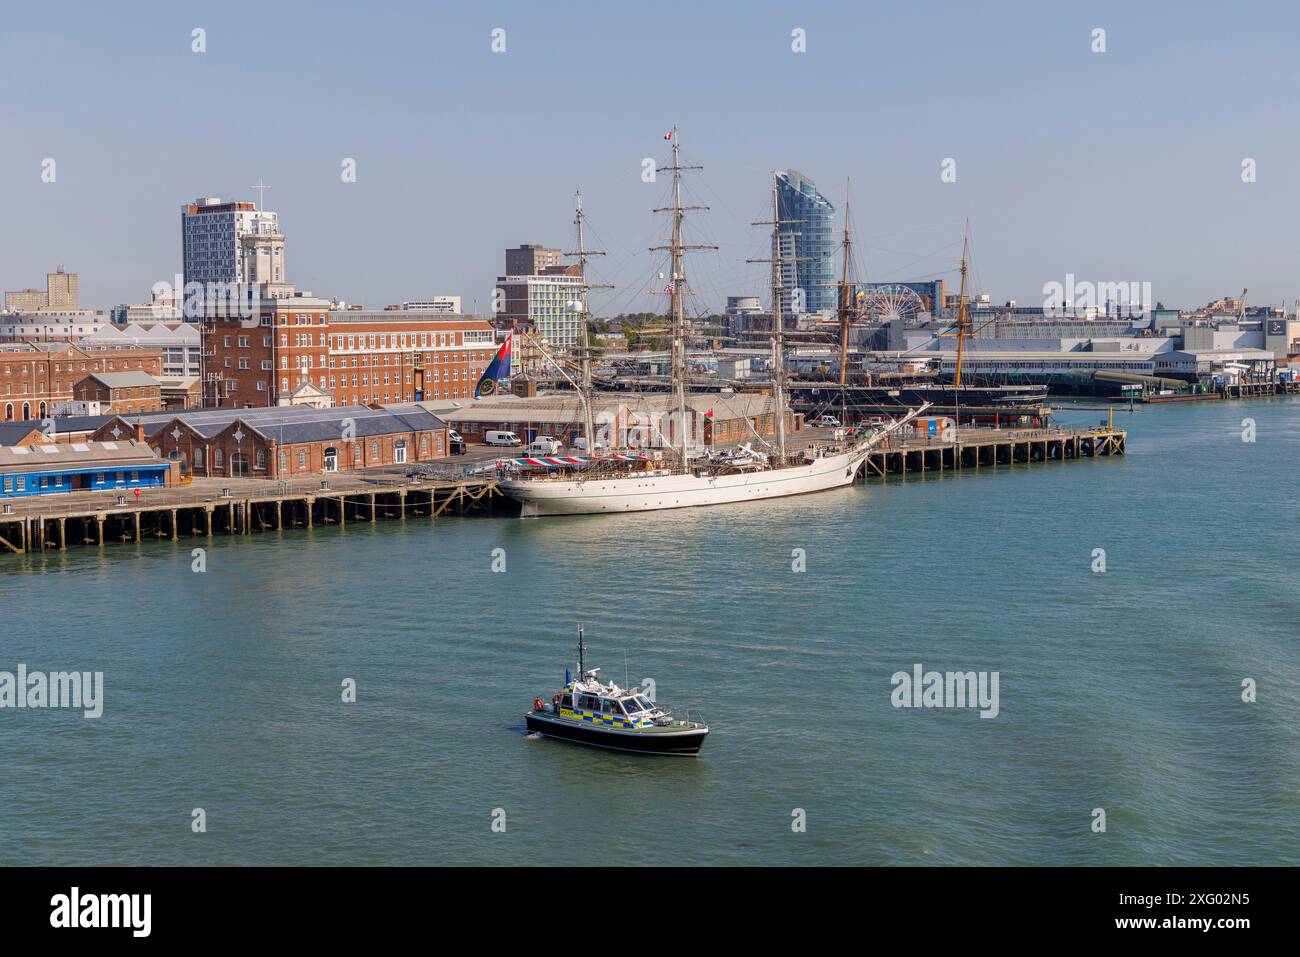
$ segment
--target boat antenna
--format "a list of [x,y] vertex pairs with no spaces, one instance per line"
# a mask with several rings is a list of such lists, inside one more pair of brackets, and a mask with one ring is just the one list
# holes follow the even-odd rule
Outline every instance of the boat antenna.
[[579,674],[580,678],[585,676],[585,658],[584,631],[583,626],[580,622],[578,629]]

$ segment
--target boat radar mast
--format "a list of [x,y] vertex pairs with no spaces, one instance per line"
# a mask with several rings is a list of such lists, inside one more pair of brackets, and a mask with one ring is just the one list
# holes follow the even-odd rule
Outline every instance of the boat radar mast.
[[673,161],[671,166],[658,167],[656,172],[673,172],[673,206],[654,209],[655,213],[672,213],[670,246],[650,247],[652,251],[670,251],[671,275],[665,291],[670,297],[672,344],[672,377],[676,398],[679,446],[678,450],[683,468],[688,464],[688,445],[685,395],[687,378],[686,337],[683,296],[688,294],[684,266],[684,253],[688,250],[717,249],[713,245],[683,243],[682,224],[685,212],[709,209],[704,206],[683,206],[681,202],[681,172],[689,170],[701,170],[699,165],[685,166],[681,164],[679,131],[674,127],[664,138],[672,141]]

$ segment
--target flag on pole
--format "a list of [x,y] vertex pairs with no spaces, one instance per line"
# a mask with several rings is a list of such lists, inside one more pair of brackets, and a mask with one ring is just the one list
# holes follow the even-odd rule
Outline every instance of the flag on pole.
[[499,380],[510,378],[511,366],[512,333],[505,340],[477,383],[473,395],[475,399],[496,394]]
[[670,294],[674,291],[675,283],[671,281],[664,287],[664,292]]
[[673,135],[671,131],[664,134],[663,138],[666,140],[671,140]]

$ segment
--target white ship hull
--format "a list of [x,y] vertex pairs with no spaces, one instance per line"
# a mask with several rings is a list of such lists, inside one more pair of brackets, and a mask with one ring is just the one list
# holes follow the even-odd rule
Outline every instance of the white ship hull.
[[811,462],[782,469],[769,469],[731,474],[698,476],[692,473],[655,475],[637,474],[591,477],[581,481],[560,479],[504,480],[498,489],[522,504],[521,517],[529,517],[630,512],[725,504],[813,493],[850,485],[866,454],[861,450],[853,450],[829,455]]

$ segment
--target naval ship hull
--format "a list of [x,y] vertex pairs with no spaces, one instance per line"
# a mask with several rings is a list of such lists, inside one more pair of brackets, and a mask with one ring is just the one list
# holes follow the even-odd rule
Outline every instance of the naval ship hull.
[[678,756],[697,756],[709,731],[707,727],[692,727],[674,728],[670,726],[641,730],[624,730],[613,728],[598,728],[569,719],[535,712],[525,714],[528,731],[552,738],[613,750],[644,754]]
[[520,502],[522,518],[643,511],[714,505],[800,495],[851,485],[866,453],[852,450],[825,456],[810,463],[783,468],[715,475],[698,475],[693,472],[663,475],[629,474],[609,477],[595,476],[583,479],[525,479],[501,481],[499,491]]

